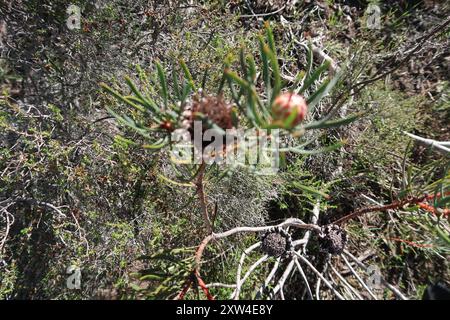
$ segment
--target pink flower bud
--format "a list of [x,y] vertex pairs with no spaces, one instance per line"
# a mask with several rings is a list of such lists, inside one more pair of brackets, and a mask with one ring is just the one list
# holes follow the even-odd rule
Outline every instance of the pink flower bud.
[[275,121],[280,121],[283,123],[287,120],[294,110],[296,110],[296,117],[291,124],[291,128],[296,126],[305,119],[308,110],[307,105],[305,100],[302,96],[289,92],[286,93],[283,93],[276,97],[272,106],[272,113]]

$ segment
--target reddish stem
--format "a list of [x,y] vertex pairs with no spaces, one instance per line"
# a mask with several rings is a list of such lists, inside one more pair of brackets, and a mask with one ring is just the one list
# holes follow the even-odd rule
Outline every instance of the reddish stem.
[[[436,213],[435,208],[428,205],[423,202],[427,200],[432,200],[436,198],[440,198],[441,194],[439,193],[435,195],[425,195],[418,197],[408,197],[404,199],[395,201],[390,204],[381,206],[373,206],[360,209],[353,212],[341,218],[334,222],[334,224],[340,224],[354,218],[369,212],[375,212],[377,211],[382,212],[390,210],[399,208],[404,206],[407,204],[417,204],[423,208],[428,211],[430,207],[434,210],[430,212]],[[444,215],[447,215],[449,210],[444,208]],[[445,192],[444,196],[450,195],[450,192]],[[423,207],[427,206],[427,210]]]
[[434,246],[431,244],[420,244],[410,241],[398,238],[387,238],[387,240],[389,240],[401,242],[414,247],[425,248],[429,248]]

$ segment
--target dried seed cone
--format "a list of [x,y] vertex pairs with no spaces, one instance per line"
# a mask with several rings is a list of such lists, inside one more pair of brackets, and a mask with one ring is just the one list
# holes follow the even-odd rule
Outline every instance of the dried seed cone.
[[277,257],[281,256],[285,254],[291,250],[291,238],[289,234],[284,230],[279,228],[275,228],[270,230],[263,235],[262,240],[262,245],[261,247],[263,252],[264,252],[270,256]]
[[[193,132],[194,128],[194,121],[200,121],[203,119],[197,114],[201,114],[219,127],[225,130],[233,128],[233,123],[231,113],[231,105],[225,102],[222,96],[204,96],[199,98],[195,97],[191,104],[188,104],[183,112],[181,127]],[[204,120],[203,125],[203,131],[208,130],[208,125]]]
[[305,118],[307,113],[307,105],[305,100],[302,96],[292,93],[288,92],[280,95],[274,100],[272,107],[272,113],[275,121],[280,121],[283,123],[287,120],[292,113],[296,111],[296,117],[292,123],[291,122],[291,127],[294,127],[301,123]]
[[346,231],[337,225],[328,225],[323,227],[320,235],[319,236],[319,243],[322,250],[329,253],[333,255],[337,255],[342,253],[345,247],[347,240],[347,235]]

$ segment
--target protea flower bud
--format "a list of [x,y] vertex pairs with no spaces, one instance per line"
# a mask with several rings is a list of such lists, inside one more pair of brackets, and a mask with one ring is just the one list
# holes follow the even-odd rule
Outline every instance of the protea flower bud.
[[272,106],[272,113],[275,121],[279,121],[284,125],[286,121],[293,112],[296,112],[296,117],[289,125],[291,128],[296,126],[305,119],[307,112],[307,105],[305,100],[302,96],[289,92],[278,95],[276,98]]

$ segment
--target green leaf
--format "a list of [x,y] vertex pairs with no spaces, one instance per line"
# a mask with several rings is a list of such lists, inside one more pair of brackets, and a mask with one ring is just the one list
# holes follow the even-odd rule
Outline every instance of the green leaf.
[[227,69],[225,75],[232,81],[236,82],[243,90],[243,91],[247,93],[247,99],[248,101],[246,110],[247,116],[254,126],[255,125],[261,127],[265,125],[265,122],[261,118],[256,106],[263,107],[258,95],[252,85],[240,77],[235,73]]
[[172,79],[174,90],[176,96],[178,101],[180,101],[182,100],[182,96],[180,90],[178,79],[178,75],[175,68],[175,65],[173,65],[172,75]]
[[233,100],[238,107],[244,112],[245,112],[245,109],[244,111],[240,102],[240,97],[242,96],[242,92],[244,91],[241,87],[239,94],[237,94],[232,81],[226,74],[224,74],[224,78],[225,78],[228,84]]
[[321,191],[305,185],[299,183],[295,181],[291,183],[293,186],[307,192],[319,195],[325,198],[325,199],[329,199],[330,197],[329,195]]
[[244,77],[247,81],[249,81],[248,72],[248,70],[245,57],[244,49],[241,46],[239,57],[240,64],[242,73],[243,73]]
[[285,129],[286,128],[288,129],[293,127],[292,125],[295,119],[297,118],[298,110],[297,108],[294,108],[293,111],[287,118],[284,122],[283,124]]
[[162,138],[152,144],[145,144],[141,146],[145,149],[160,149],[167,145],[169,141],[170,140],[166,137],[164,138]]
[[161,94],[163,98],[165,108],[167,108],[168,94],[167,87],[167,83],[166,76],[164,70],[160,64],[159,62],[156,62],[157,71],[161,89]]
[[119,144],[128,146],[131,145],[135,146],[139,145],[135,142],[120,135],[116,135],[114,138],[115,142],[119,143]]
[[121,94],[114,90],[104,83],[100,83],[100,85],[105,91],[109,93],[117,99],[129,105],[142,112],[145,112],[146,109],[141,106],[139,106],[134,103],[128,99],[121,95]]
[[185,62],[183,59],[180,59],[179,61],[182,68],[185,76],[191,88],[195,91],[197,90],[197,89],[194,82],[193,78]]
[[159,174],[158,177],[167,182],[178,186],[187,187],[194,187],[196,186],[192,183],[181,183],[173,180],[161,174]]
[[233,81],[237,83],[238,85],[242,87],[246,90],[251,90],[251,87],[249,83],[245,80],[240,77],[234,72],[228,69],[225,71],[225,75]]
[[264,42],[263,38],[260,35],[258,38],[259,42],[261,58],[263,63],[263,77],[266,94],[266,95],[268,99],[268,107],[270,107],[271,103],[270,99],[272,90],[271,87],[270,75],[269,64],[269,60],[267,56],[266,51],[263,49],[267,46]]
[[314,129],[320,129],[338,127],[344,125],[346,125],[352,122],[361,117],[362,113],[356,113],[348,116],[344,118],[340,119],[325,121],[321,120],[305,125],[304,128],[305,130]]
[[324,148],[312,150],[306,150],[301,148],[293,147],[288,148],[284,148],[283,151],[293,152],[294,153],[306,155],[320,154],[321,153],[333,151],[339,149],[344,144],[341,142],[326,147]]
[[192,89],[191,85],[188,83],[187,82],[183,88],[182,98],[181,100],[182,104],[185,102],[190,93]]
[[278,63],[277,58],[274,52],[272,52],[267,46],[264,48],[269,59],[271,67],[272,67],[272,71],[274,79],[273,89],[272,94],[269,100],[271,105],[278,94],[279,95],[281,88],[281,80],[279,67]]
[[218,87],[217,94],[218,95],[219,95],[223,93],[223,88],[225,84],[226,78],[225,72],[224,74],[223,72],[221,79],[221,80]]
[[443,207],[448,203],[450,203],[450,196],[446,196],[448,197],[443,197],[438,200],[437,201],[435,206],[438,207]]
[[450,238],[447,232],[446,232],[439,227],[439,225],[435,225],[437,226],[435,228],[439,235],[447,244],[448,245],[450,245]]
[[249,81],[253,83],[256,79],[256,74],[257,74],[255,61],[254,60],[253,56],[249,55],[248,55],[246,59],[249,67]]
[[141,93],[137,88],[131,79],[127,76],[125,76],[125,80],[127,84],[130,88],[133,93],[138,97],[141,102],[140,103],[145,107],[153,111],[158,112],[159,112],[159,109],[155,102],[148,98],[144,97]]
[[204,90],[206,85],[206,83],[208,76],[209,69],[208,66],[205,70],[205,72],[204,72],[202,80],[201,85],[202,90]]
[[132,119],[127,116],[123,116],[123,117],[114,112],[113,110],[108,107],[107,108],[108,112],[118,120],[118,121],[127,126],[135,131],[139,134],[148,139],[150,139],[151,138],[146,129],[142,128],[139,128],[136,124],[133,119]]
[[270,49],[276,57],[276,49],[275,42],[272,29],[269,22],[267,20],[265,23],[266,34],[268,41]]
[[164,276],[153,274],[149,274],[141,277],[140,278],[141,281],[148,280],[161,280],[167,278]]
[[130,101],[141,105],[147,109],[150,113],[153,112],[154,112],[154,120],[158,122],[160,122],[161,121],[159,116],[161,115],[161,110],[155,105],[154,105],[147,100],[143,100],[138,97],[134,96],[125,96],[123,97]]
[[337,83],[343,73],[341,69],[331,80],[329,80],[325,81],[322,85],[313,95],[309,97],[307,101],[309,111],[310,110],[312,110],[319,101],[328,94]]
[[302,94],[307,90],[308,90],[311,85],[318,79],[323,72],[329,68],[331,62],[327,60],[321,65],[320,65],[309,77],[307,72],[306,77],[307,77],[302,86],[297,92],[298,94]]

